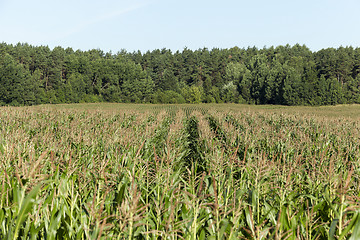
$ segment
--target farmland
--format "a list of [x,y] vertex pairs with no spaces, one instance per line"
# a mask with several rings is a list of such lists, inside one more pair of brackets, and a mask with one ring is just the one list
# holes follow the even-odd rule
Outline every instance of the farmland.
[[350,239],[357,239],[360,234],[360,178],[359,166],[360,152],[360,105],[350,105],[319,107],[252,106],[231,104],[209,105],[161,105],[101,104],[44,105],[28,107],[0,107],[0,239]]

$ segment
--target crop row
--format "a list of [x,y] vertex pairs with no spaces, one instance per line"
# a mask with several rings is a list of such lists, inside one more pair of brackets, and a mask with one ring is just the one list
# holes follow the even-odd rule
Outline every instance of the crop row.
[[77,110],[73,109],[59,110],[44,108],[3,108],[0,114],[0,159],[1,163],[0,180],[0,239],[10,239],[177,239],[355,239],[360,235],[359,190],[360,126],[358,122],[339,118],[322,118],[251,111],[216,111],[211,109],[179,107],[174,106],[167,108],[154,107],[128,111]]

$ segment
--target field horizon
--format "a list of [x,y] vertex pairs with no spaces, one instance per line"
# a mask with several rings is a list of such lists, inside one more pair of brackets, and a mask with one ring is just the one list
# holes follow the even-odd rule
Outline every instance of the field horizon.
[[360,118],[360,104],[344,104],[320,106],[295,106],[273,105],[266,104],[264,105],[242,104],[230,103],[220,103],[180,104],[157,104],[147,103],[143,104],[137,103],[80,103],[58,104],[43,104],[31,106],[24,106],[22,107],[35,108],[73,109],[94,110],[108,110],[113,111],[120,110],[133,109],[140,110],[161,108],[165,109],[171,107],[182,109],[180,108],[196,108],[200,107],[209,109],[211,108],[224,111],[239,111],[254,110],[266,112],[270,112],[296,114],[305,114],[311,116],[337,117],[354,118]]

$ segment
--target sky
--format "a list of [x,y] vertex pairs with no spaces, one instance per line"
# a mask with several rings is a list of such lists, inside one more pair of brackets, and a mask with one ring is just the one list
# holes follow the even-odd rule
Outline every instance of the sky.
[[83,50],[100,49],[106,52],[110,51],[114,53],[123,50],[130,52],[139,50],[143,52],[150,50],[167,48],[173,51],[182,50],[186,47],[193,50],[204,48],[227,48],[236,47],[245,48],[254,46],[259,48],[291,44],[305,45],[313,51],[317,51],[323,48],[346,46],[360,47],[360,0],[254,0],[215,0],[87,0],[0,0],[0,42],[4,42],[9,44],[26,43],[36,46],[44,45],[53,48],[57,46]]

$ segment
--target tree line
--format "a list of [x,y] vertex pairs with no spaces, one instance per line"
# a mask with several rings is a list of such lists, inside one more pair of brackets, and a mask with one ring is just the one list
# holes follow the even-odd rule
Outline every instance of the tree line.
[[195,50],[185,48],[181,51],[173,52],[167,48],[144,52],[128,52],[123,50],[115,54],[97,49],[86,51],[75,51],[71,48],[56,47],[52,49],[46,46],[33,46],[25,43],[16,45],[0,43],[0,105],[28,105],[53,103],[104,102],[165,103],[221,103],[225,102],[259,104],[308,105],[322,105],[352,103],[360,103],[360,48],[344,47],[324,49],[314,52],[304,45],[266,47],[259,49],[255,47],[222,49],[214,48],[210,50],[206,48]]

